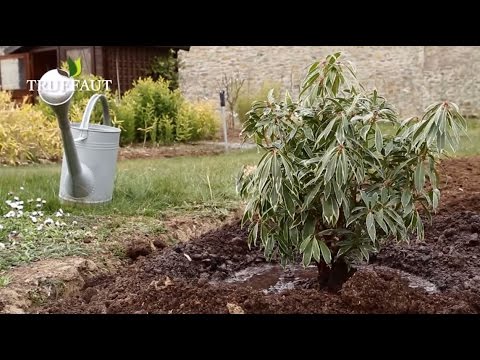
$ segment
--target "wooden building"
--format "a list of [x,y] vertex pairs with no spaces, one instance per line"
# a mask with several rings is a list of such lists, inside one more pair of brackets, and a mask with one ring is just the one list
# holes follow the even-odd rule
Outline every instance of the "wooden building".
[[131,87],[133,81],[146,74],[154,58],[160,56],[166,56],[171,49],[176,53],[180,50],[189,51],[190,46],[9,46],[4,51],[4,55],[0,56],[0,90],[7,90],[12,92],[14,99],[21,99],[25,96],[32,95],[27,85],[27,80],[39,80],[43,74],[49,70],[60,67],[62,62],[66,61],[68,57],[75,59],[80,57],[82,61],[82,74],[93,74],[112,80],[112,89],[117,90],[119,86],[122,94]]

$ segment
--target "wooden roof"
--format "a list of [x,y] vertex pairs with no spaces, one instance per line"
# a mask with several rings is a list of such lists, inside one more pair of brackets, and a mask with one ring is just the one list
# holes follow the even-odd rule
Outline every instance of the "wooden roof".
[[[33,48],[37,48],[42,46],[9,46],[4,49],[4,55],[11,54],[19,53],[23,52],[27,52]],[[190,50],[190,46],[157,46],[155,47],[170,48],[175,49],[188,51]]]

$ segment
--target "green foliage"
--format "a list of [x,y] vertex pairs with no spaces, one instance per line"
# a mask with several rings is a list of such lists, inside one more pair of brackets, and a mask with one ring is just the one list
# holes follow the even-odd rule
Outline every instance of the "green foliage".
[[176,137],[176,121],[178,112],[183,100],[178,90],[174,91],[169,90],[169,82],[162,79],[155,81],[150,78],[140,79],[134,83],[134,87],[125,93],[118,107],[117,117],[122,120],[122,124],[124,131],[122,133],[122,142],[126,143],[151,141],[154,143],[164,143],[166,144],[174,142]]
[[55,161],[60,158],[62,149],[59,131],[57,123],[50,120],[40,111],[35,107],[25,102],[21,104],[16,104],[12,101],[10,92],[0,92],[0,164],[16,165],[33,162],[37,162],[41,159]]
[[150,78],[138,80],[132,89],[126,92],[117,108],[116,117],[122,120],[122,139],[123,143],[144,142],[152,142],[156,144],[168,144],[178,141],[191,141],[212,138],[217,132],[219,125],[219,119],[212,105],[204,102],[190,103],[185,101],[178,90],[170,91],[168,81],[160,79],[156,81]]
[[179,85],[179,73],[178,71],[181,66],[181,64],[178,58],[175,50],[170,49],[167,56],[163,56],[155,57],[150,67],[147,72],[147,76],[153,78],[154,80],[163,79],[169,82],[169,87],[171,91],[178,89]]
[[183,103],[178,114],[176,133],[176,141],[182,142],[183,141],[194,141],[204,139],[212,139],[218,132],[220,123],[220,119],[212,103],[201,101],[193,103]]
[[247,113],[251,110],[252,104],[256,101],[263,101],[267,100],[268,92],[269,94],[270,89],[274,88],[274,96],[278,97],[280,95],[281,85],[280,83],[265,81],[262,85],[258,90],[254,92],[250,92],[244,88],[240,93],[236,101],[235,110],[238,115],[239,121],[243,124],[247,118]]
[[[455,150],[461,133],[465,132],[466,124],[456,104],[448,102],[435,103],[428,107],[422,117],[400,121],[394,108],[375,91],[367,91],[357,82],[352,65],[341,60],[340,52],[327,57],[325,61],[312,64],[304,81],[298,100],[293,100],[287,92],[284,101],[278,101],[271,91],[266,101],[254,103],[244,124],[243,132],[254,139],[265,152],[256,168],[242,171],[237,188],[242,197],[248,200],[243,221],[250,221],[249,243],[260,241],[268,259],[278,253],[283,263],[294,259],[300,254],[306,267],[313,261],[330,265],[340,260],[350,264],[368,259],[386,241],[408,241],[411,233],[416,232],[418,239],[423,239],[424,231],[420,208],[427,217],[439,206],[440,192],[438,188],[439,176],[436,165],[447,149]],[[393,128],[392,132],[382,132],[383,123]]]

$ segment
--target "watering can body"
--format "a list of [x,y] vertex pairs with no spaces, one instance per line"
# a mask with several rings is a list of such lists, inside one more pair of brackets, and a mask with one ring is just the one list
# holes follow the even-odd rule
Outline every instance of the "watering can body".
[[[51,106],[57,117],[61,132],[64,149],[59,196],[61,200],[79,203],[94,204],[109,202],[112,198],[113,192],[120,135],[120,129],[111,126],[107,98],[101,94],[95,94],[90,98],[80,123],[70,123],[68,115],[69,105],[75,90],[74,81],[68,74],[61,70],[50,70],[42,76],[39,82],[43,85],[39,89],[39,95],[42,100]],[[103,125],[90,124],[90,119],[94,108],[99,99],[103,109]]]
[[61,200],[72,202],[77,202],[89,204],[105,203],[112,200],[116,170],[116,166],[120,136],[120,129],[110,126],[105,125],[89,124],[87,129],[83,128],[81,123],[70,123],[70,130],[73,136],[75,146],[78,156],[83,168],[92,179],[91,184],[86,192],[86,196],[80,197],[75,197],[73,189],[75,185],[69,170],[66,156],[63,157],[59,196]]

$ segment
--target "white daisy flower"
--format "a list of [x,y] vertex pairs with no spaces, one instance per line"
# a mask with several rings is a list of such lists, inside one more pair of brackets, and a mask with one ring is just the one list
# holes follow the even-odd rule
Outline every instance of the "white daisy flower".
[[16,215],[15,211],[11,210],[13,211],[11,211],[4,215],[5,218],[10,218],[15,216]]

